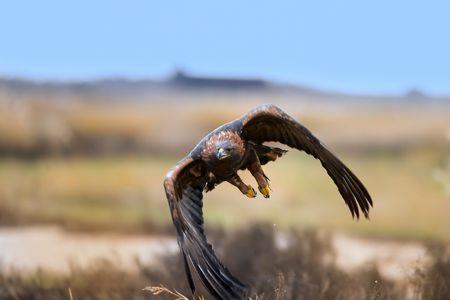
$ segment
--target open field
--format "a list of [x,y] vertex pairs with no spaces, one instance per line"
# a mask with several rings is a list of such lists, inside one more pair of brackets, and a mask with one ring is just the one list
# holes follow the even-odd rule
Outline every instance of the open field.
[[[100,260],[114,261],[116,266],[128,272],[134,272],[139,271],[138,265],[143,265],[152,268],[159,263],[161,255],[176,255],[179,251],[176,237],[172,234],[163,234],[155,235],[131,233],[127,234],[98,232],[92,233],[67,231],[55,226],[32,226],[0,228],[0,256],[1,270],[6,274],[19,271],[23,274],[32,274],[41,269],[57,274],[65,275],[69,274],[73,267],[86,268]],[[346,234],[328,234],[320,233],[322,238],[326,237],[335,256],[336,267],[345,272],[352,273],[368,265],[372,265],[377,268],[381,276],[390,280],[402,282],[407,281],[417,268],[426,266],[431,258],[426,249],[426,245],[422,242],[375,238],[359,237]],[[278,248],[285,249],[293,240],[292,231],[272,226],[275,241]],[[208,230],[209,235],[220,243],[222,239],[237,231],[233,230],[228,232]],[[251,224],[245,227],[262,226],[260,225]],[[33,249],[32,254],[28,249]]]
[[[393,281],[384,277],[371,263],[349,273],[344,271],[336,266],[336,257],[329,238],[312,232],[291,232],[289,242],[282,247],[278,244],[273,226],[260,224],[237,232],[217,235],[209,232],[221,254],[226,265],[245,282],[253,286],[252,299],[293,299],[340,299],[344,300],[375,299],[445,299],[450,292],[450,258],[444,247],[438,244],[429,247],[430,260],[422,266],[413,268],[413,272],[404,281]],[[0,274],[0,299],[9,299],[91,299],[176,299],[168,294],[153,295],[149,290],[142,290],[148,286],[165,286],[173,290],[177,290],[186,296],[190,296],[178,253],[159,257],[158,263],[148,266],[136,263],[137,272],[131,272],[119,267],[115,261],[101,260],[86,267],[73,266],[69,273],[65,274],[42,271],[29,274]]]
[[236,94],[220,95],[208,94],[158,96],[138,102],[127,99],[116,101],[92,98],[60,99],[47,100],[39,98],[6,100],[0,96],[0,154],[17,157],[39,157],[53,155],[75,155],[139,153],[153,153],[182,155],[191,149],[202,136],[218,126],[239,117],[252,108],[263,103],[273,103],[286,110],[310,129],[328,145],[337,148],[355,151],[399,151],[411,148],[448,148],[450,136],[450,103],[415,103],[395,102],[379,103],[369,102],[313,101],[291,96],[258,94]]
[[[284,102],[276,102],[308,127],[360,177],[373,197],[374,205],[369,220],[353,220],[337,190],[316,159],[292,150],[280,160],[264,168],[271,181],[273,191],[270,199],[248,199],[230,185],[224,184],[205,196],[204,212],[207,230],[225,263],[241,278],[253,286],[260,299],[437,299],[449,294],[448,251],[450,236],[450,109],[449,103],[359,102],[320,102],[286,97]],[[88,250],[101,255],[112,247],[130,262],[134,262],[133,252],[155,244],[154,251],[168,238],[173,251],[174,234],[162,183],[167,170],[186,154],[204,134],[223,123],[238,117],[257,104],[273,102],[270,95],[222,95],[202,94],[196,99],[191,95],[180,95],[180,99],[153,99],[149,102],[125,100],[109,102],[105,99],[46,99],[0,99],[0,227],[0,248],[4,261],[0,276],[0,299],[69,299],[69,287],[75,299],[169,299],[141,291],[145,286],[163,284],[187,294],[184,275],[177,255],[170,254],[168,258],[153,257],[151,263],[137,264],[137,273],[114,262],[88,261]],[[60,263],[31,255],[37,248],[67,256],[79,258],[83,261],[64,274],[51,273],[50,269]],[[274,249],[274,232],[282,232],[300,231],[297,242],[286,249]],[[410,277],[384,276],[405,262],[410,264],[407,268]],[[17,272],[6,272],[7,261],[17,260],[17,245],[22,256]],[[426,264],[417,265],[411,262],[431,244]],[[38,232],[42,225],[56,228],[58,238]],[[44,270],[28,272],[23,265],[36,266],[40,261]],[[269,224],[244,232],[240,230],[260,223]],[[253,178],[243,172],[243,180],[255,186]],[[38,243],[38,248],[20,242],[20,238]]]
[[[434,151],[417,151],[402,153],[376,153],[352,155],[342,155],[343,159],[365,182],[374,199],[375,204],[370,220],[353,221],[335,187],[317,161],[305,155],[291,151],[276,164],[268,165],[265,170],[270,177],[273,187],[272,197],[268,200],[261,197],[249,200],[226,183],[205,197],[205,215],[207,224],[213,226],[217,225],[234,228],[257,221],[265,221],[284,227],[331,229],[375,236],[386,236],[402,238],[439,239],[450,240],[450,219],[448,213],[450,206],[446,177],[449,171],[447,157],[442,153]],[[71,229],[129,231],[158,231],[170,224],[166,200],[163,193],[162,180],[167,170],[177,161],[178,157],[148,156],[76,158],[65,159],[51,158],[28,161],[9,159],[0,161],[0,189],[1,221],[5,225],[43,223],[48,224],[59,224]],[[244,173],[246,182],[253,183],[253,179]]]

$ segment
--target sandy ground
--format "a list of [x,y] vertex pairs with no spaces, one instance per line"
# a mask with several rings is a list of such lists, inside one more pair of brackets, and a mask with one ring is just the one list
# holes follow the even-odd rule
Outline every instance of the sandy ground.
[[0,265],[4,271],[17,270],[23,272],[31,272],[40,268],[57,272],[68,272],[72,266],[85,267],[99,259],[113,260],[117,265],[126,269],[134,269],[138,260],[144,264],[154,263],[158,256],[168,252],[174,252],[178,249],[175,239],[167,237],[129,236],[105,234],[96,234],[70,233],[55,227],[26,227],[24,228],[14,228],[0,229]]
[[425,247],[419,243],[394,241],[374,239],[369,239],[357,238],[340,234],[336,234],[333,238],[333,245],[337,253],[336,264],[342,269],[350,272],[369,264],[375,264],[383,276],[389,279],[396,280],[406,279],[412,275],[416,267],[420,266],[426,263],[428,259]]
[[[146,264],[155,263],[159,255],[166,253],[174,253],[178,250],[175,238],[162,236],[133,236],[102,234],[86,234],[66,232],[56,227],[24,227],[20,228],[0,228],[0,267],[7,272],[14,270],[22,272],[31,272],[40,268],[58,272],[68,272],[73,265],[84,267],[99,259],[113,260],[120,266],[131,271],[137,267],[136,260]],[[332,242],[337,255],[337,265],[344,270],[350,272],[369,264],[376,264],[383,276],[395,280],[405,279],[414,272],[414,268],[426,262],[427,258],[425,248],[417,243],[358,238],[342,234],[334,234]]]

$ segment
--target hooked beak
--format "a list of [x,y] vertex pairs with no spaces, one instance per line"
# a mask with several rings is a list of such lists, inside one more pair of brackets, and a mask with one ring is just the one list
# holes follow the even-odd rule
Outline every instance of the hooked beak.
[[217,156],[218,160],[221,160],[226,158],[230,156],[230,154],[229,153],[225,153],[227,152],[222,148],[220,148],[217,153]]

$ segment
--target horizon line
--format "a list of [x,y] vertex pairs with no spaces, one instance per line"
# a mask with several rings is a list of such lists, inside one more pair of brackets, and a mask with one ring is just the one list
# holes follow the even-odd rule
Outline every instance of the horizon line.
[[201,74],[189,71],[183,68],[175,68],[163,75],[147,75],[113,74],[115,73],[93,75],[65,77],[43,76],[37,76],[21,74],[10,74],[0,73],[0,80],[14,80],[38,84],[68,84],[91,83],[106,81],[127,81],[131,82],[148,81],[153,81],[157,83],[163,83],[174,79],[179,73],[189,78],[236,80],[259,80],[271,84],[288,87],[301,88],[318,92],[367,97],[405,97],[411,93],[415,93],[419,94],[423,97],[430,98],[446,98],[450,97],[450,93],[440,93],[430,92],[425,89],[413,86],[396,91],[353,91],[323,87],[311,84],[299,83],[286,80],[275,79],[258,75],[215,75]]

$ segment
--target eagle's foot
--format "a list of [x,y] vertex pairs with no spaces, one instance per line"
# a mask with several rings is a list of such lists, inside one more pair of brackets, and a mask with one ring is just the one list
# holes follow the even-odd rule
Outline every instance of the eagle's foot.
[[270,188],[268,185],[263,187],[259,186],[258,188],[261,193],[264,197],[265,198],[269,198],[270,196]]
[[248,197],[251,198],[255,198],[257,194],[256,193],[256,192],[252,186],[248,185],[247,188],[248,186],[248,191],[244,194]]

